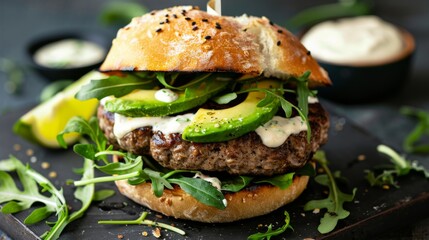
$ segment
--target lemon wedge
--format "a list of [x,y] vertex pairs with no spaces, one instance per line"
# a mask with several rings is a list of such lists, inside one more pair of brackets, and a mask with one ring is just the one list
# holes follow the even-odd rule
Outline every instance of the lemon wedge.
[[[80,116],[88,120],[95,112],[98,105],[98,99],[93,99],[82,101],[74,98],[74,96],[81,87],[94,79],[101,79],[107,76],[97,71],[91,71],[60,92],[50,99],[37,106],[24,115],[14,124],[13,131],[20,136],[28,140],[50,148],[58,148],[60,147],[56,139],[57,134],[63,130],[69,119],[75,116]],[[79,138],[79,134],[67,134],[64,136],[67,144],[73,143]]]

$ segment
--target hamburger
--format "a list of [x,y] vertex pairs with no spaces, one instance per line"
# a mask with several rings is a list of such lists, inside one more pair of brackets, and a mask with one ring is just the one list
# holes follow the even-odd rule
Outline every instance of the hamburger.
[[[85,86],[76,96],[81,99],[96,97],[101,99],[97,115],[100,127],[110,144],[128,154],[144,158],[142,178],[115,181],[119,191],[132,200],[153,210],[175,218],[204,222],[230,222],[267,214],[296,199],[306,187],[309,177],[300,173],[300,169],[307,166],[313,155],[327,140],[329,121],[327,113],[319,103],[312,88],[332,84],[327,74],[312,57],[309,51],[287,30],[273,23],[269,19],[249,16],[232,17],[213,15],[190,6],[179,6],[149,13],[133,19],[128,25],[120,29],[104,62],[99,69],[110,77],[100,80],[97,87]],[[119,157],[114,157],[114,161],[124,161]],[[90,95],[95,92],[105,92],[101,94]]]

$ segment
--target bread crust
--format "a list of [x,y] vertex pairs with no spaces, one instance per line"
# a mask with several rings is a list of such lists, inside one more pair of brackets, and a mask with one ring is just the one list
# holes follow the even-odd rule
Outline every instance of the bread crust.
[[130,24],[119,30],[117,36],[112,42],[112,46],[104,62],[100,68],[101,71],[171,71],[194,72],[233,72],[256,76],[262,74],[267,77],[274,77],[282,79],[301,76],[306,70],[311,70],[310,81],[310,86],[330,85],[331,82],[326,72],[322,69],[296,37],[285,29],[270,22],[267,18],[249,17],[245,15],[240,17],[216,16],[189,6],[180,6],[152,12],[133,19]]
[[224,210],[202,204],[190,195],[185,192],[175,184],[174,189],[164,189],[163,195],[159,198],[154,195],[151,188],[151,183],[144,183],[137,185],[131,185],[125,180],[116,181],[116,185],[121,193],[135,202],[167,216],[201,222],[214,223],[218,223],[231,222],[263,215],[267,214],[293,201],[303,192],[307,185],[309,178],[308,176],[294,176],[292,185],[283,190],[277,187],[270,185],[259,185],[244,189],[236,193],[228,193],[224,194],[228,206]]

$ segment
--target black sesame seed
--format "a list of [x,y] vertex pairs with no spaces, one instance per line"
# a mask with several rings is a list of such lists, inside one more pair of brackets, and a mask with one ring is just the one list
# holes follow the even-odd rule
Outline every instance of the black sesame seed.
[[243,29],[244,32],[248,31],[247,30],[247,28]]
[[196,25],[196,24],[195,20],[193,23],[192,21],[192,26]]
[[205,36],[206,41],[207,40],[210,40],[211,38],[211,36],[207,35],[209,36]]
[[311,52],[309,51],[307,51],[307,55],[310,56],[311,56]]
[[169,14],[167,14],[164,16],[168,18],[169,16]]
[[216,23],[216,27],[217,29],[221,29],[221,25],[217,22]]
[[275,24],[271,21],[269,21],[270,26],[271,25],[273,25]]
[[203,22],[208,22],[208,19],[202,19]]
[[278,41],[277,44],[277,46],[280,46],[281,45],[281,41]]
[[276,31],[279,33],[283,33],[283,31],[279,29],[279,30]]
[[182,9],[182,13],[186,13],[186,10],[184,9]]
[[190,17],[186,17],[185,20],[189,21],[192,20]]
[[166,22],[161,21],[163,22],[158,23],[160,24],[161,24],[161,25],[165,23]]
[[182,12],[182,15],[185,16],[186,16],[186,13]]
[[198,26],[195,26],[191,29],[194,31],[198,30]]
[[165,22],[168,23],[170,22],[169,19],[166,19]]
[[177,15],[175,14],[172,15],[174,16],[172,17],[177,18]]
[[162,28],[158,28],[156,31],[157,33],[158,31],[158,33],[162,31]]

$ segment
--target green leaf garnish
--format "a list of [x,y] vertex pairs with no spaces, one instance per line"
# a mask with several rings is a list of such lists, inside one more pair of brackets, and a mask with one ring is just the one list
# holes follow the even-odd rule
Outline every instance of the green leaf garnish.
[[254,182],[257,183],[270,183],[270,184],[278,187],[283,190],[284,189],[288,188],[292,183],[293,181],[293,177],[295,173],[291,172],[293,173],[282,174],[284,175],[279,175],[269,178],[262,179]]
[[272,229],[272,224],[269,225],[267,231],[264,233],[259,232],[251,235],[246,239],[250,240],[262,240],[266,239],[269,240],[272,238],[271,237],[279,235],[286,231],[288,229],[293,229],[290,225],[290,217],[288,212],[286,211],[284,212],[285,216],[285,224],[281,227],[275,230]]
[[351,202],[354,198],[357,189],[354,187],[352,194],[346,194],[341,191],[340,190],[337,185],[335,179],[341,177],[339,172],[334,173],[333,175],[327,165],[327,160],[324,151],[317,151],[314,158],[321,166],[326,174],[316,176],[315,181],[320,184],[329,188],[329,194],[327,198],[319,200],[312,200],[306,203],[304,207],[304,211],[308,211],[316,209],[326,209],[327,211],[322,218],[318,227],[318,231],[323,234],[331,232],[336,226],[339,220],[347,218],[349,216],[350,212],[344,209],[343,206],[344,202]]
[[242,189],[248,185],[252,180],[253,179],[252,177],[244,176],[238,176],[234,178],[226,181],[222,181],[222,184],[221,189],[225,191],[236,192],[240,191]]
[[200,202],[206,205],[215,207],[219,209],[223,209],[226,207],[224,203],[225,199],[223,195],[219,190],[212,186],[212,184],[202,179],[196,178],[178,177],[180,178],[169,178],[169,182],[177,184],[181,187],[184,191],[192,196]]
[[422,166],[418,165],[416,161],[412,162],[407,160],[402,156],[401,156],[391,148],[385,145],[377,145],[377,151],[389,157],[392,164],[387,166],[383,167],[383,171],[377,175],[374,171],[370,170],[366,170],[366,178],[371,186],[377,186],[382,187],[387,186],[391,186],[399,188],[399,186],[396,179],[397,177],[407,175],[412,170],[423,173],[427,179],[429,176],[429,171]]
[[147,220],[146,218],[148,213],[143,211],[141,215],[138,219],[134,220],[106,220],[98,221],[99,224],[124,225],[135,225],[133,224],[141,225],[145,225],[149,226],[160,227],[177,233],[183,235],[187,234],[182,230],[173,226],[155,221]]
[[123,96],[137,89],[153,89],[157,84],[153,76],[149,75],[142,78],[138,75],[134,74],[128,74],[125,76],[120,77],[118,76],[111,76],[105,79],[96,80],[92,80],[89,84],[83,86],[80,90],[74,97],[80,100],[86,100],[94,98],[101,100],[102,98],[110,96],[119,97]]
[[429,136],[429,112],[422,110],[414,108],[408,107],[402,107],[400,110],[401,114],[405,115],[410,117],[417,118],[418,122],[414,129],[408,134],[403,143],[403,147],[406,152],[413,153],[429,153],[429,143],[423,144],[417,143],[425,136]]

